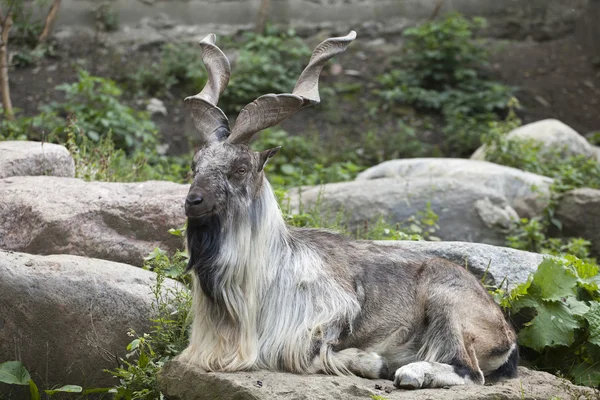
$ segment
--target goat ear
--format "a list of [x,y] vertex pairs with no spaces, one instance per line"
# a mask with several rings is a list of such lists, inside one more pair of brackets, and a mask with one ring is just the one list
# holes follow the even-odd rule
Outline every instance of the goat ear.
[[280,146],[273,148],[260,152],[260,164],[259,171],[263,170],[265,166],[269,159],[275,155],[281,148],[281,146]]

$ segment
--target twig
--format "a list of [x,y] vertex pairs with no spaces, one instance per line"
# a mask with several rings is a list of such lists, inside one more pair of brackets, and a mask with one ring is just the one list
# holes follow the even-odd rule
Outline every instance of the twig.
[[440,11],[445,2],[445,0],[438,0],[430,17],[429,18],[430,21],[432,21],[436,19],[439,14]]
[[51,28],[57,15],[60,6],[61,0],[54,0],[47,15],[44,24],[43,29],[41,33],[38,38],[38,45],[46,40],[49,34]]
[[4,18],[0,9],[0,19],[2,19],[2,23],[0,33],[0,89],[4,113],[7,120],[14,120],[14,114],[10,94],[8,70],[8,53],[7,49],[9,32],[13,24],[12,17],[12,8],[13,4],[12,1],[5,17]]
[[264,34],[267,21],[269,5],[270,5],[270,0],[262,0],[261,5],[259,12],[257,24],[255,28],[256,33],[260,34]]

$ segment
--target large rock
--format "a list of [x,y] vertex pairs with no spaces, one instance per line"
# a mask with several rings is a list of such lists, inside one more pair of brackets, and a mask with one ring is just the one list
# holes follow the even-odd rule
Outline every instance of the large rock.
[[65,177],[74,177],[75,172],[74,161],[68,150],[63,146],[57,144],[28,141],[0,141],[0,179],[13,176],[24,176],[47,175]]
[[544,259],[544,255],[504,247],[487,245],[478,243],[454,242],[406,241],[376,241],[380,244],[395,247],[401,251],[405,250],[446,259],[463,266],[480,279],[485,278],[485,282],[490,285],[496,287],[500,286],[505,289],[512,289],[519,284],[527,281],[530,275],[536,271],[538,266]]
[[[597,159],[598,154],[595,148],[582,136],[573,129],[560,121],[553,119],[547,119],[524,125],[510,132],[507,137],[508,139],[527,140],[534,140],[539,142],[543,145],[542,150],[546,149],[554,151],[557,150],[561,151],[564,156],[573,156],[582,155],[586,157]],[[480,160],[485,160],[486,156],[486,146],[482,145],[471,157],[471,159]]]
[[521,170],[484,161],[452,158],[414,158],[410,159],[389,160],[366,170],[357,176],[356,180],[366,180],[393,177],[408,179],[415,178],[450,178],[477,183],[492,189],[503,195],[520,216],[530,218],[540,214],[549,202],[549,188],[552,183],[552,179],[547,177],[527,172]]
[[182,226],[185,222],[184,201],[189,186],[170,182],[156,181],[133,183],[86,182],[78,179],[50,177],[14,177],[0,180],[0,248],[37,254],[73,254],[121,262],[140,266],[144,257],[157,246],[167,250],[174,250],[182,247],[182,240],[168,233],[168,229]]
[[342,215],[342,219],[352,232],[364,230],[365,224],[372,224],[381,216],[390,224],[403,222],[418,212],[426,210],[428,202],[433,211],[438,214],[440,229],[434,234],[443,240],[475,242],[500,245],[504,244],[506,229],[519,217],[506,198],[496,191],[476,183],[453,179],[435,178],[403,179],[399,178],[384,178],[380,179],[327,184],[322,186],[290,190],[290,203],[293,211],[316,209],[333,222]]
[[533,371],[519,367],[519,377],[487,386],[470,385],[456,386],[444,389],[401,390],[393,388],[392,382],[384,380],[369,380],[356,377],[344,377],[320,375],[302,375],[262,371],[231,373],[204,373],[195,367],[172,360],[164,367],[159,382],[163,393],[169,400],[273,400],[365,400],[377,395],[389,400],[426,400],[435,399],[456,400],[488,400],[495,399],[512,400],[535,399],[568,399],[597,398],[599,392],[591,388],[576,386],[565,380],[544,372]]
[[[133,328],[139,333],[147,332],[151,324],[153,295],[150,288],[155,280],[154,273],[124,264],[69,255],[40,256],[0,250],[0,362],[8,360],[21,360],[31,372],[33,379],[45,388],[66,384],[84,384],[88,387],[104,387],[116,384],[114,379],[102,369],[116,367],[117,356],[125,357],[127,344],[133,339],[127,335],[128,329]],[[163,287],[175,290],[178,286],[168,279]]]
[[556,212],[557,218],[562,222],[563,228],[563,234],[571,236],[582,237],[592,242],[592,248],[596,254],[600,254],[600,190],[587,188],[579,188],[563,194]]

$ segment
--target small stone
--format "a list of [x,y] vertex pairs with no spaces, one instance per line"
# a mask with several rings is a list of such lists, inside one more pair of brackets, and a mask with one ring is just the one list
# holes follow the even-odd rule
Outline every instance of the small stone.
[[152,98],[148,100],[148,103],[146,107],[146,110],[152,115],[158,114],[162,114],[163,116],[167,116],[168,113],[166,108],[163,102],[160,100],[156,98]]

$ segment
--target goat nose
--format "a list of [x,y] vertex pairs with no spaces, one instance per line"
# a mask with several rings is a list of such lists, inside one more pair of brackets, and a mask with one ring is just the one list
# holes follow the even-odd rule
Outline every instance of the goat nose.
[[202,203],[203,202],[203,198],[201,194],[193,193],[192,193],[188,195],[186,199],[186,203],[191,206],[196,206]]

